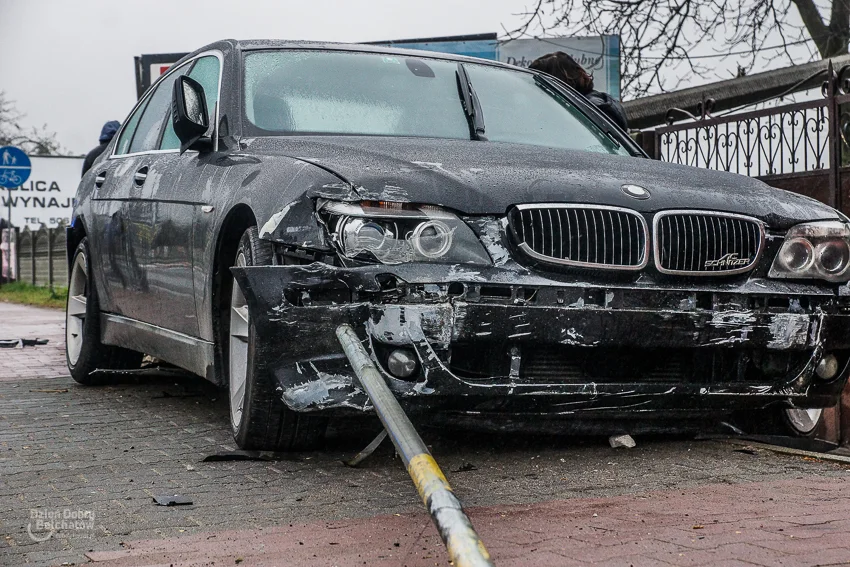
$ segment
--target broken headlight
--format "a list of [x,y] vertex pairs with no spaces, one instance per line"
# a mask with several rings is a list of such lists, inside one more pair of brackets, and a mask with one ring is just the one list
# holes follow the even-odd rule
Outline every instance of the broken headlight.
[[850,226],[840,221],[824,221],[799,224],[789,230],[769,272],[770,278],[820,279],[832,282],[844,282],[850,280]]
[[318,211],[325,220],[332,238],[343,255],[348,259],[395,264],[410,262],[428,262],[490,265],[491,261],[482,244],[468,225],[452,213],[435,206],[380,202],[344,203],[333,201],[319,202]]

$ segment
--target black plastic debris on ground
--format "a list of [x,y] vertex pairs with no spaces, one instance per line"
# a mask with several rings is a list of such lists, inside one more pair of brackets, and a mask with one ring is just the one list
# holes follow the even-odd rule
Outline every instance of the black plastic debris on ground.
[[287,453],[250,451],[234,451],[230,452],[224,452],[208,455],[201,460],[201,462],[245,461],[301,461],[300,457]]
[[180,495],[158,495],[153,497],[153,502],[161,506],[193,505],[193,501],[187,497]]
[[48,343],[48,339],[30,339],[20,338],[18,339],[0,339],[0,348],[21,348],[35,346],[42,346]]

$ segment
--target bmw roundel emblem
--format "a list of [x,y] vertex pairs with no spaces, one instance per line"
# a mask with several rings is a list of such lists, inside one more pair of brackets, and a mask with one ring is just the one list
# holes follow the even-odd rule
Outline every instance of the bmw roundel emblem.
[[621,188],[624,193],[629,196],[636,199],[643,200],[647,199],[651,196],[648,190],[641,186],[632,184],[624,184]]

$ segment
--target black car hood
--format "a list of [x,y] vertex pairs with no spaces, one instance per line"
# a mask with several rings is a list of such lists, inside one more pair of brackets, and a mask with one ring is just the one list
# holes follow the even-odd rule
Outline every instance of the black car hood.
[[[755,179],[733,174],[666,163],[655,160],[517,144],[421,138],[291,136],[245,139],[250,154],[283,155],[304,160],[330,171],[355,188],[355,195],[344,185],[326,188],[331,193],[346,190],[345,198],[416,202],[442,205],[467,214],[502,214],[513,204],[536,202],[573,202],[621,206],[645,212],[683,208],[723,211],[754,216],[763,220],[772,228],[784,229],[800,221],[838,218],[835,210],[810,198],[771,187]],[[638,200],[621,191],[624,184],[638,184],[649,191],[650,199]]]

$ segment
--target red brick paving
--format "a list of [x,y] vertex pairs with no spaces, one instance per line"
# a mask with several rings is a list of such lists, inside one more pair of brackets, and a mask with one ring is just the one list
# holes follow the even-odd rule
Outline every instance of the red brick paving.
[[[573,565],[695,566],[708,565],[794,565],[805,566],[850,564],[850,477],[843,479],[794,480],[733,485],[708,485],[697,489],[653,492],[628,496],[550,501],[528,505],[473,508],[468,512],[498,566]],[[125,543],[123,550],[87,554],[95,563],[109,567],[167,564],[178,566],[207,564],[240,565],[323,565],[346,566],[365,565],[422,567],[449,564],[438,535],[426,514],[383,516],[356,520],[303,524],[259,530],[210,533],[186,537]]]

